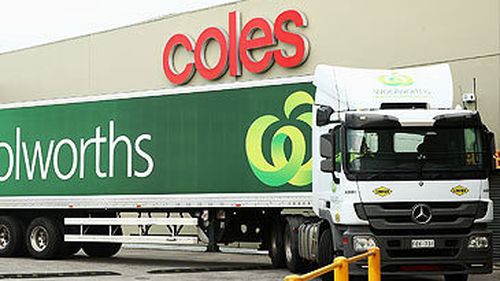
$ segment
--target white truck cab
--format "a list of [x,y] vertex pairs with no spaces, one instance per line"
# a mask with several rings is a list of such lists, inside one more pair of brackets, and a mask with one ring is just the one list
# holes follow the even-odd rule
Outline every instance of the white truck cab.
[[[313,210],[320,220],[309,223],[317,228],[317,254],[302,248],[302,256],[306,259],[316,258],[320,265],[328,263],[337,255],[352,256],[376,245],[382,249],[382,274],[444,274],[447,280],[467,280],[467,274],[492,272],[492,248],[491,233],[487,228],[487,223],[493,220],[493,204],[489,197],[488,177],[492,168],[494,150],[493,135],[482,122],[478,112],[452,107],[453,88],[449,65],[437,65],[410,69],[384,70],[357,69],[319,65],[316,70],[313,83],[317,87],[313,112],[312,148],[313,168]],[[299,227],[300,244],[314,244],[311,227]],[[366,274],[366,262],[350,266],[351,275]]]

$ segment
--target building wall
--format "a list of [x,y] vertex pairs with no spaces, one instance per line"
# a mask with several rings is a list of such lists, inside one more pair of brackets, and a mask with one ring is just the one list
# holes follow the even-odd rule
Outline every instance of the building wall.
[[[467,0],[428,0],[414,1],[382,0],[376,1],[304,0],[271,1],[265,0],[247,0],[236,3],[169,17],[132,26],[8,53],[0,55],[0,102],[22,101],[60,97],[92,95],[174,87],[165,77],[162,68],[162,54],[164,45],[170,36],[176,33],[190,34],[194,38],[208,26],[218,26],[227,28],[227,13],[234,10],[241,11],[242,25],[254,17],[263,16],[273,21],[280,11],[292,8],[303,11],[309,20],[309,26],[299,31],[310,40],[311,52],[306,64],[294,69],[283,69],[276,65],[264,74],[256,75],[243,71],[242,76],[237,79],[227,74],[216,82],[209,82],[196,75],[189,85],[209,84],[311,74],[318,63],[360,67],[389,68],[445,62],[450,62],[454,76],[456,103],[460,101],[461,92],[471,91],[473,77],[477,78],[478,84],[479,107],[488,125],[500,135],[500,20],[500,5],[498,0],[471,1]],[[209,48],[208,57],[210,63],[217,54],[215,48]],[[178,62],[186,61],[186,57],[181,57]]]

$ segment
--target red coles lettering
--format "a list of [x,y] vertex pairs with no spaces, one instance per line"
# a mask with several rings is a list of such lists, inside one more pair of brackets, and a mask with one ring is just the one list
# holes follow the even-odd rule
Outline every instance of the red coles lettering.
[[[171,37],[166,43],[163,54],[163,69],[168,80],[175,84],[180,85],[189,82],[197,70],[204,79],[213,80],[220,78],[229,70],[229,74],[234,77],[242,75],[242,68],[252,73],[262,73],[268,70],[275,62],[282,67],[289,68],[296,67],[305,62],[309,53],[309,46],[307,38],[303,35],[290,31],[288,27],[292,24],[296,27],[303,28],[307,26],[307,20],[304,14],[295,10],[288,10],[279,14],[274,23],[264,18],[254,18],[250,20],[241,28],[240,13],[236,11],[228,13],[228,33],[222,28],[210,27],[202,31],[195,42],[188,35],[178,34]],[[194,61],[186,63],[180,72],[174,65],[174,56],[178,48],[182,48],[193,55]],[[218,44],[219,54],[213,66],[208,64],[206,56],[208,43],[212,42]],[[294,51],[289,54],[282,46],[278,47],[280,42],[293,47]],[[253,52],[259,50],[259,59],[254,56]]]

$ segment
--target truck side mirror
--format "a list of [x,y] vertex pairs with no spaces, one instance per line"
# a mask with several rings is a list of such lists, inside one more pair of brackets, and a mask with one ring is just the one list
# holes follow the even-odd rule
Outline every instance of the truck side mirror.
[[333,135],[330,133],[329,134],[325,134],[321,135],[320,140],[320,155],[324,158],[331,158],[333,157],[334,143]]
[[337,153],[335,147],[336,147],[335,142],[334,135],[330,132],[331,133],[321,135],[320,140],[320,155],[324,158],[320,163],[320,169],[324,172],[331,173],[333,177],[333,181],[337,184],[341,181],[339,178],[335,176],[334,171],[340,171],[340,165],[337,165],[336,161],[336,157]]
[[334,111],[330,106],[321,105],[317,110],[316,115],[316,122],[317,126],[322,126],[327,124],[330,123],[330,118]]

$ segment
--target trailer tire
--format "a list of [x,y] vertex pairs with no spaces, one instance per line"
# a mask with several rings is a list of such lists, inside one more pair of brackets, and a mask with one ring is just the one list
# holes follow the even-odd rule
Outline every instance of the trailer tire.
[[20,256],[24,254],[26,250],[24,240],[25,230],[25,226],[23,222],[19,219],[14,217],[8,216],[0,216],[0,257],[5,257]]
[[83,251],[85,252],[85,254],[91,257],[111,257],[115,255],[120,251],[121,247],[121,243],[94,243],[90,242],[88,243],[84,243],[82,247]]
[[310,269],[310,263],[301,258],[299,254],[298,245],[299,241],[298,232],[298,228],[303,221],[302,217],[295,216],[291,216],[286,218],[286,222],[283,236],[284,240],[285,255],[286,265],[289,270],[294,273],[302,273]]
[[121,243],[94,243],[90,242],[88,243],[84,243],[82,247],[82,248],[86,255],[90,256],[91,257],[111,257],[115,255],[120,251],[121,247]]
[[32,220],[27,229],[26,233],[26,246],[29,253],[34,259],[52,259],[60,256],[64,246],[63,229],[62,224],[54,218],[48,217],[39,217]]
[[[318,247],[318,259],[319,267],[322,267],[332,263],[334,258],[333,241],[331,231],[328,227],[322,231],[320,237]],[[333,273],[329,272],[321,276],[322,281],[327,281],[333,280]]]
[[[62,258],[66,258],[70,257],[74,255],[80,251],[82,247],[82,243],[80,242],[64,242],[63,248],[61,252],[61,256]],[[72,235],[79,234],[81,229],[77,226],[71,225],[69,226],[65,226],[63,227],[64,231],[64,234],[68,234]]]
[[74,255],[79,252],[82,248],[82,244],[77,242],[65,242],[65,244],[61,257],[65,258],[66,257],[70,257]]
[[448,275],[445,275],[445,281],[467,281],[468,279],[468,274],[452,274]]
[[280,218],[279,222],[272,226],[270,236],[269,256],[271,260],[272,264],[274,268],[286,268],[286,261],[284,243],[283,239],[284,229],[283,225],[284,225],[283,221]]
[[[120,243],[100,243],[88,242],[82,244],[82,248],[86,255],[93,257],[111,257],[115,255],[120,251],[122,244]],[[104,228],[95,227],[89,231],[89,234],[97,234],[102,235],[106,234],[106,229]],[[118,226],[115,231],[115,235],[122,235],[122,229]]]

